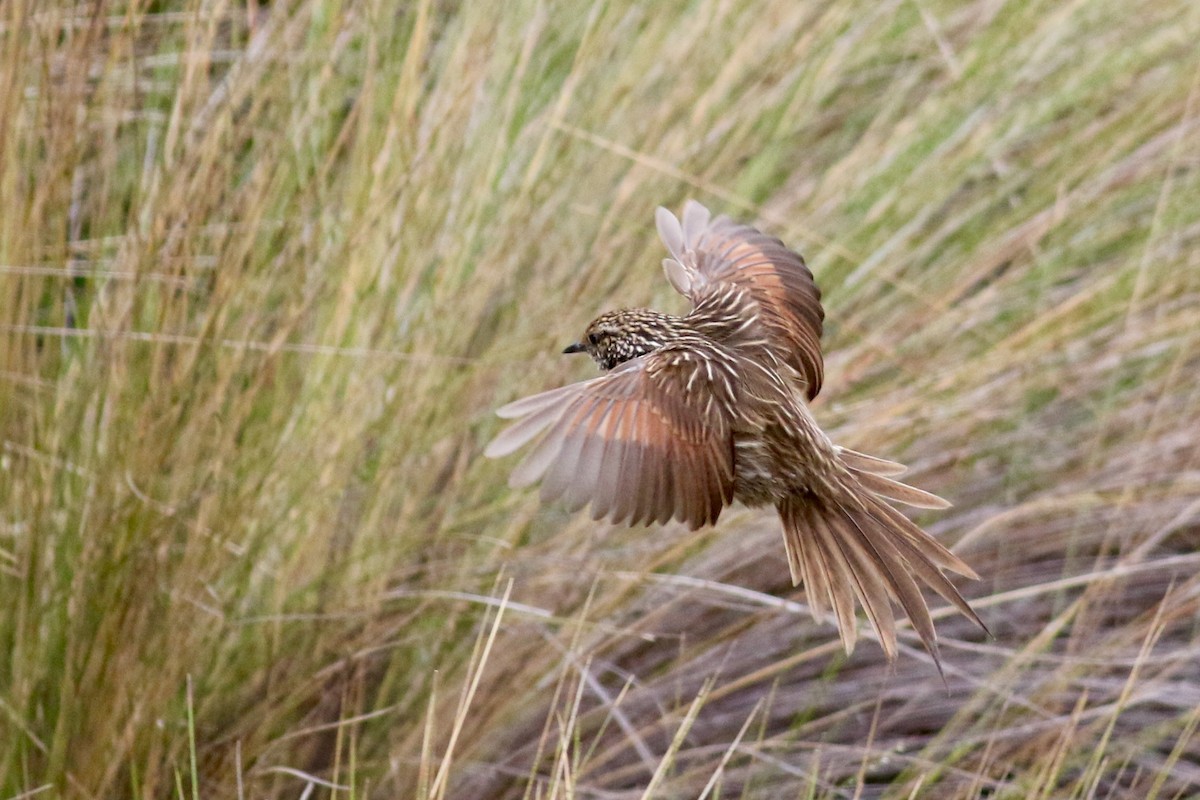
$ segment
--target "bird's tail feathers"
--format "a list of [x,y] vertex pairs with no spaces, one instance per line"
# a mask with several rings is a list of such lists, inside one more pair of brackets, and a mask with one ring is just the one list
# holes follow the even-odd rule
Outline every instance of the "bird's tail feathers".
[[907,471],[907,467],[903,464],[869,455],[843,447],[834,445],[841,462],[849,468],[884,476],[893,476],[902,474]]
[[926,584],[986,631],[986,627],[942,570],[948,570],[972,578],[978,577],[968,565],[886,502],[886,498],[924,507],[944,507],[941,498],[873,473],[854,470],[858,486],[852,488],[854,494],[842,503],[798,495],[777,505],[782,520],[784,541],[793,583],[804,583],[811,611],[819,622],[832,613],[847,653],[851,652],[857,639],[856,603],[861,604],[889,660],[896,656],[896,627],[892,603],[898,603],[941,670],[935,630],[920,584]]

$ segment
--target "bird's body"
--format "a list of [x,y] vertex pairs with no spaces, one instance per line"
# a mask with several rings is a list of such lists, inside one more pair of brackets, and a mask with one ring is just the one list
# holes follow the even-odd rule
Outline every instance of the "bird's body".
[[864,607],[890,659],[896,653],[892,599],[902,606],[936,660],[936,635],[915,575],[983,626],[942,570],[975,577],[969,567],[889,505],[889,500],[921,507],[945,507],[941,498],[891,479],[903,466],[838,447],[822,432],[805,403],[819,392],[824,373],[819,343],[823,318],[819,293],[803,260],[775,239],[722,217],[712,220],[707,210],[693,201],[686,206],[682,224],[662,208],[658,215],[659,231],[672,256],[663,266],[674,287],[693,301],[693,311],[680,317],[648,309],[627,309],[604,313],[590,324],[583,340],[564,352],[588,352],[606,375],[513,402],[497,413],[520,420],[500,434],[486,453],[503,456],[536,439],[537,444],[511,477],[515,486],[541,480],[544,499],[563,498],[573,509],[591,503],[594,518],[636,524],[680,519],[694,528],[715,523],[722,509],[735,499],[748,506],[774,505],[780,513],[792,581],[805,583],[810,605],[817,618],[832,610],[848,652],[856,641],[855,596]]

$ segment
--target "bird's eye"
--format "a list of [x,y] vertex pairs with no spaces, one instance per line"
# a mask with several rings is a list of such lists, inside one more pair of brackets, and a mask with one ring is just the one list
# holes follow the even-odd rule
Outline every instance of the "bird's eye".
[[587,335],[588,342],[593,346],[597,344],[599,340],[599,335],[593,332]]

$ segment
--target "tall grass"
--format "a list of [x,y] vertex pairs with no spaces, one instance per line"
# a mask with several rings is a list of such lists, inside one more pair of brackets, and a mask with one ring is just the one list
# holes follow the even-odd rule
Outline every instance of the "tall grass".
[[[0,3],[0,771],[3,796],[831,797],[1188,797],[1200,783],[1200,501],[1200,8],[1186,0],[1044,0],[590,3],[336,0],[64,3]],[[591,372],[556,353],[603,307],[649,303],[681,309],[659,271],[651,211],[692,197],[761,226],[805,252],[826,294],[828,379],[815,413],[841,443],[913,464],[916,482],[955,501],[954,510],[921,518],[985,576],[966,589],[996,638],[942,613],[945,685],[908,631],[893,668],[870,641],[846,659],[831,628],[814,624],[789,580],[773,515],[733,509],[714,530],[608,528],[504,488],[507,467],[479,458],[499,402]]]

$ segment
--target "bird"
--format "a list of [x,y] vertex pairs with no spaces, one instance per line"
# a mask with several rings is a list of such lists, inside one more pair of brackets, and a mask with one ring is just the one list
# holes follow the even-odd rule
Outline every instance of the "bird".
[[780,240],[689,200],[680,219],[662,206],[656,210],[657,230],[670,256],[661,262],[669,283],[693,305],[682,317],[642,307],[602,312],[563,353],[588,353],[602,375],[523,398],[497,409],[497,416],[514,421],[485,448],[486,457],[503,458],[532,443],[532,448],[511,473],[509,484],[518,489],[539,482],[542,502],[561,500],[573,512],[590,504],[593,519],[633,525],[680,521],[694,530],[713,523],[735,500],[748,507],[773,506],[780,517],[785,555],[793,585],[804,585],[809,610],[818,623],[832,618],[848,656],[858,637],[857,605],[861,605],[890,664],[898,654],[894,602],[903,610],[941,673],[937,636],[920,583],[929,587],[987,632],[987,628],[945,573],[978,580],[975,570],[895,508],[897,504],[926,509],[948,508],[946,500],[896,479],[906,466],[834,444],[808,408],[823,386],[821,292],[803,258]]

